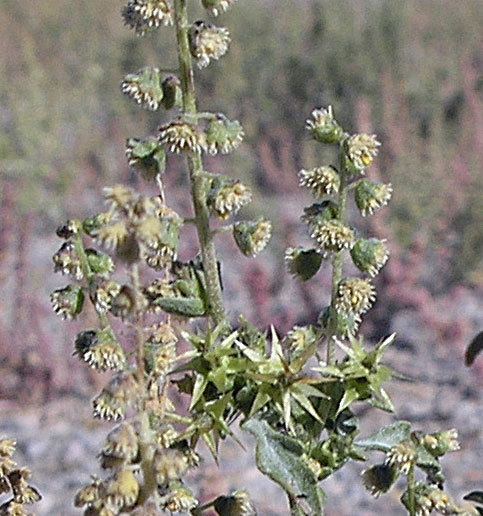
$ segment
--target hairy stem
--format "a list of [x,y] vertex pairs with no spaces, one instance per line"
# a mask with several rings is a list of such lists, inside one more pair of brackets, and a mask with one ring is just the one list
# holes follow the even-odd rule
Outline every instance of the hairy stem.
[[408,505],[409,505],[408,509],[410,516],[416,516],[416,511],[415,488],[415,467],[414,462],[410,468],[407,476],[408,496]]
[[[190,154],[187,159],[190,176],[192,196],[198,236],[202,260],[206,281],[206,288],[210,314],[216,324],[225,320],[225,313],[220,281],[218,273],[218,266],[215,248],[209,222],[209,211],[207,206],[205,185],[206,179],[203,173],[203,163],[200,155]],[[193,66],[190,50],[188,33],[189,29],[186,0],[175,0],[174,3],[179,65],[183,100],[183,109],[185,114],[197,115],[196,94],[194,83]]]
[[[338,199],[338,207],[337,220],[343,223],[346,223],[347,215],[347,193],[348,189],[347,180],[347,173],[344,165],[342,144],[341,143],[340,152],[340,165],[339,169],[340,179],[340,185]],[[332,281],[331,304],[332,309],[335,310],[335,302],[337,294],[338,285],[342,279],[343,270],[344,250],[342,250],[334,254],[332,261]],[[332,337],[336,334],[335,321],[334,321],[328,337],[327,346],[327,364],[332,364],[335,360],[335,353],[334,344]]]

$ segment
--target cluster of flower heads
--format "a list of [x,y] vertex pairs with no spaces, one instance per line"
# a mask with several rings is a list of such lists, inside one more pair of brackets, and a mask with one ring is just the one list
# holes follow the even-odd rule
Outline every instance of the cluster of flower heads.
[[35,487],[29,484],[31,473],[29,469],[25,467],[19,467],[13,458],[16,447],[16,440],[3,438],[0,441],[0,496],[7,494],[12,496],[0,506],[0,514],[5,515],[19,515],[21,516],[30,514],[26,506],[39,501],[41,496]]
[[125,24],[134,30],[138,35],[142,36],[149,30],[157,28],[162,25],[168,26],[173,24],[173,10],[172,6],[168,0],[129,0],[127,5],[122,9],[122,15]]
[[[443,431],[430,434],[424,434],[415,431],[410,438],[394,444],[387,452],[385,462],[371,467],[362,472],[363,483],[367,490],[376,498],[390,490],[394,485],[400,476],[407,476],[418,464],[428,464],[428,455],[437,460],[447,453],[459,450],[458,436],[456,430],[452,429],[447,431]],[[444,514],[479,514],[472,508],[468,510],[459,507],[436,480],[429,474],[427,482],[416,482],[414,489],[414,494],[416,513],[421,516],[427,516],[434,511]],[[403,504],[409,509],[410,505],[408,490],[401,497]]]
[[199,123],[195,124],[182,118],[181,117],[166,124],[162,125],[159,129],[159,142],[166,147],[169,152],[177,154],[187,152],[198,154],[205,152],[215,155],[219,153],[223,154],[227,154],[237,149],[243,140],[244,134],[243,128],[238,121],[232,121],[226,118],[224,115],[218,114],[203,125]]
[[[347,324],[339,320],[335,327],[345,328],[342,334],[355,332],[363,314],[369,309],[375,301],[376,293],[370,279],[378,274],[388,260],[389,252],[384,240],[373,238],[361,238],[355,229],[347,224],[347,205],[353,193],[355,203],[363,217],[371,214],[388,203],[392,193],[391,185],[372,181],[362,177],[377,155],[380,145],[375,135],[346,133],[335,118],[331,106],[326,109],[315,109],[305,124],[312,138],[318,142],[338,145],[341,159],[338,166],[322,166],[300,171],[299,176],[300,186],[308,188],[318,202],[305,209],[301,220],[308,225],[311,237],[317,245],[313,249],[293,248],[287,250],[286,261],[290,272],[304,281],[314,276],[319,269],[323,259],[333,254],[349,251],[354,264],[367,278],[343,278],[337,287],[333,301],[333,309],[330,315],[330,320],[348,318]],[[327,317],[327,312],[322,319]]]
[[[150,428],[143,427],[148,423],[135,420],[131,423],[124,422],[115,427],[108,435],[99,457],[101,467],[111,472],[105,480],[93,477],[91,482],[80,490],[75,497],[75,507],[86,507],[85,514],[117,515],[127,511],[133,512],[141,492],[145,470],[140,466],[143,461],[145,469],[148,460],[152,470],[151,474],[155,482],[156,502],[151,501],[149,509],[156,515],[159,511],[188,512],[198,506],[198,501],[183,483],[182,478],[189,470],[199,464],[199,456],[183,441],[178,440],[178,434],[171,428],[172,439],[166,447],[161,441],[153,447],[153,442],[145,442],[145,433],[154,431]],[[138,509],[147,510],[146,506]]]

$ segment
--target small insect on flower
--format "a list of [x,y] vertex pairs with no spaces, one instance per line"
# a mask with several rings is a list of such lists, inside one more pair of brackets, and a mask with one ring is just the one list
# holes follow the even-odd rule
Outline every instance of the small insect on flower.
[[299,173],[299,184],[302,186],[308,187],[316,198],[322,198],[327,195],[330,195],[339,191],[340,183],[340,177],[336,169],[331,166],[322,166],[324,167],[319,167],[309,170],[301,170]]
[[204,151],[206,151],[206,135],[194,125],[180,120],[176,120],[159,128],[160,133],[159,136],[160,143],[166,146],[170,152],[178,154],[185,152],[191,152],[196,154],[200,154]]
[[335,303],[336,310],[343,313],[350,313],[361,314],[366,312],[370,309],[376,298],[376,291],[370,280],[358,278],[345,278],[338,285]]
[[126,25],[133,29],[140,36],[144,35],[148,30],[157,28],[162,25],[169,26],[173,24],[173,10],[168,0],[129,0],[128,4],[122,9],[122,16]]
[[317,109],[312,112],[312,118],[306,121],[306,127],[316,141],[323,143],[332,144],[339,143],[342,139],[344,134],[342,129],[334,118],[333,113],[332,106],[330,106],[326,109]]
[[329,220],[315,225],[312,232],[311,237],[315,239],[322,250],[330,252],[337,252],[343,249],[351,249],[355,242],[355,235],[354,230],[337,220]]
[[209,23],[201,21],[196,21],[191,27],[189,33],[190,45],[191,53],[196,60],[199,68],[203,68],[209,65],[211,60],[217,60],[221,57],[228,51],[228,47],[231,40],[227,29],[222,27],[217,27]]
[[216,17],[223,12],[227,11],[237,0],[202,0],[202,4],[204,8],[208,10],[209,13]]
[[371,165],[378,152],[378,147],[382,144],[377,140],[376,135],[370,135],[362,133],[350,136],[344,143],[344,151],[345,165],[348,171],[354,174],[364,174],[365,169]]
[[121,88],[122,92],[132,98],[140,105],[146,109],[153,111],[157,110],[163,98],[163,93],[161,77],[159,69],[151,67],[147,67],[135,73],[127,75],[121,84]]
[[387,184],[366,180],[362,180],[357,185],[355,189],[355,198],[356,204],[363,216],[370,214],[372,215],[374,212],[387,204],[391,198],[393,189],[391,184]]

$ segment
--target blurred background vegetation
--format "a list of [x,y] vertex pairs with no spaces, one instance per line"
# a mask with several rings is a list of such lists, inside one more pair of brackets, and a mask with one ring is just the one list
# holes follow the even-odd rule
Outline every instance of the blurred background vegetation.
[[[393,183],[395,194],[390,209],[371,221],[371,230],[388,239],[394,253],[379,284],[380,301],[367,326],[373,337],[416,321],[432,331],[425,340],[462,348],[482,322],[477,308],[483,283],[482,260],[483,69],[482,0],[306,0],[280,1],[243,0],[216,22],[228,26],[233,40],[229,55],[197,76],[202,109],[221,111],[242,121],[247,133],[242,151],[227,159],[208,160],[208,168],[241,178],[256,190],[253,213],[266,212],[274,220],[276,232],[272,247],[254,264],[247,265],[228,243],[221,246],[230,309],[235,314],[246,307],[255,322],[265,325],[274,320],[281,329],[313,319],[323,306],[324,272],[319,283],[298,287],[283,271],[283,249],[300,241],[298,218],[309,197],[297,190],[297,170],[317,165],[325,158],[304,134],[304,121],[314,107],[332,104],[339,120],[352,131],[376,132],[384,145],[373,174]],[[176,63],[170,32],[162,29],[140,40],[121,25],[119,0],[42,0],[2,0],[0,6],[1,79],[0,84],[0,283],[0,363],[3,373],[2,396],[38,395],[73,388],[74,380],[67,368],[69,343],[48,307],[48,291],[59,282],[51,272],[50,255],[56,250],[55,227],[66,218],[86,215],[101,207],[100,187],[122,181],[138,184],[123,156],[126,137],[153,134],[165,115],[144,112],[120,94],[119,83],[124,75],[146,65],[170,67]],[[173,205],[189,210],[185,179],[176,160],[167,174]],[[18,383],[19,374],[43,385],[41,391]],[[397,314],[409,312],[412,316],[396,326]]]

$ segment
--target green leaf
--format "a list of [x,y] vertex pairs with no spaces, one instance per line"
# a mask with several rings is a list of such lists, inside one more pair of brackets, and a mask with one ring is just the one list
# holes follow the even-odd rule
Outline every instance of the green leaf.
[[348,388],[345,392],[339,404],[338,411],[337,409],[337,414],[341,413],[341,412],[347,408],[354,402],[358,400],[360,396],[359,391],[355,388]]
[[478,355],[483,351],[483,331],[476,335],[473,339],[467,349],[465,355],[465,365],[469,367],[473,364]]
[[197,375],[193,389],[192,398],[190,406],[191,411],[201,398],[207,386],[208,382],[208,378],[201,375]]
[[271,394],[269,389],[265,386],[261,386],[261,387],[256,396],[253,402],[248,418],[250,418],[264,406],[269,402],[272,397],[272,392]]
[[356,445],[366,449],[387,452],[393,447],[403,441],[410,439],[411,429],[411,424],[406,421],[400,421],[383,428],[371,436],[363,440],[356,443]]
[[185,317],[200,317],[206,314],[206,309],[202,300],[197,298],[183,298],[172,297],[168,298],[158,298],[153,301],[153,305],[160,307],[163,310],[168,313]]
[[464,500],[475,502],[483,505],[483,491],[472,491],[463,497]]
[[323,424],[323,422],[310,401],[303,393],[297,391],[296,389],[292,388],[290,392],[292,397],[316,420]]
[[319,488],[312,472],[301,457],[304,451],[302,444],[293,438],[275,431],[264,421],[256,419],[251,419],[244,424],[242,428],[254,435],[257,441],[256,454],[257,465],[259,470],[281,486],[296,504],[292,509],[293,513],[309,516],[323,516],[324,492]]

